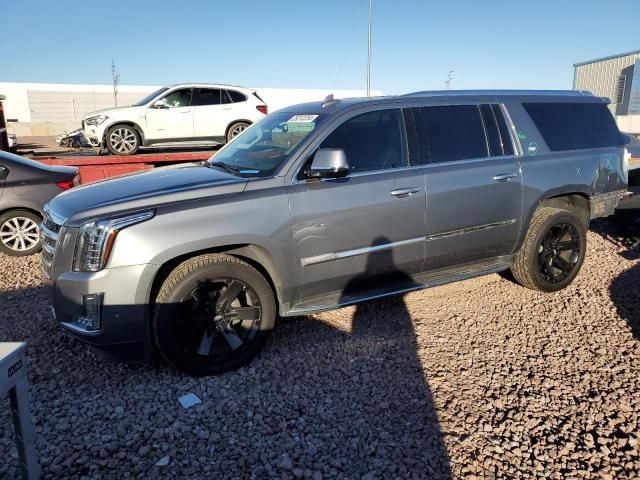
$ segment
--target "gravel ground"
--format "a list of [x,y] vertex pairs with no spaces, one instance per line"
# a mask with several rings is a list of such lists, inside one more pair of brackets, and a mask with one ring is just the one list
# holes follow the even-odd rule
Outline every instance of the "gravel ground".
[[[526,290],[497,275],[490,276],[314,316],[282,320],[263,354],[250,366],[216,378],[191,379],[163,365],[128,366],[108,363],[62,332],[50,316],[36,258],[20,259],[0,258],[0,339],[29,341],[31,401],[37,432],[37,446],[45,478],[342,478],[346,479],[433,478],[568,478],[629,479],[640,478],[640,270],[637,251],[630,242],[617,243],[591,231],[586,263],[577,280],[567,290],[547,295]],[[17,464],[8,409],[0,409],[0,478],[18,477]],[[176,399],[189,391],[199,396],[203,403],[184,410]],[[155,466],[163,457],[169,464]]]

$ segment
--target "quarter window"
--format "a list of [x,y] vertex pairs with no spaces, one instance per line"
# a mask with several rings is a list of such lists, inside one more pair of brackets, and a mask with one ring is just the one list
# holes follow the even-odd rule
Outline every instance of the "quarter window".
[[[229,98],[231,103],[235,103],[242,102],[247,100],[247,97],[243,94],[237,91],[233,90],[226,90],[227,97]],[[228,102],[224,102],[222,103],[226,103]]]
[[485,158],[488,154],[487,143],[480,110],[477,105],[452,105],[414,108],[414,114],[419,142],[423,157],[427,157],[430,163],[448,162],[468,159]]
[[400,168],[408,165],[407,144],[403,116],[400,109],[394,109],[369,112],[349,119],[333,131],[322,143],[319,148],[340,148],[345,152],[351,171],[355,173]]
[[570,103],[524,103],[523,106],[532,119],[551,151],[555,151],[624,146],[624,141],[610,112],[604,103]]

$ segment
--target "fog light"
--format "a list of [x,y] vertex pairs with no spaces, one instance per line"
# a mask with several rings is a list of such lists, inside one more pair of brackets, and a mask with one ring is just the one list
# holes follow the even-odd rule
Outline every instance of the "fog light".
[[99,294],[95,294],[83,295],[82,298],[84,314],[76,318],[73,322],[75,324],[80,328],[87,331],[96,331],[101,329],[101,314],[103,293]]

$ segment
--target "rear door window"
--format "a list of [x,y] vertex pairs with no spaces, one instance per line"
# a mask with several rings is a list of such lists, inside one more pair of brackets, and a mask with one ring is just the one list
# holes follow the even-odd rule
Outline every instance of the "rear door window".
[[499,105],[493,104],[492,108],[498,127],[500,134],[503,151],[505,155],[513,155],[514,153],[513,143],[503,112]]
[[197,94],[194,99],[194,105],[196,106],[219,105],[221,102],[221,89],[199,88],[197,90]]
[[413,109],[419,143],[422,155],[428,158],[429,163],[437,163],[471,159],[484,158],[488,156],[488,150],[483,123],[479,107],[475,105],[452,105],[448,106],[418,107]]
[[535,124],[551,151],[555,151],[624,146],[624,141],[608,108],[604,103],[567,103],[523,103],[523,106]]
[[498,104],[484,104],[480,106],[486,133],[490,156],[506,156],[513,155],[513,144],[501,109]]
[[490,156],[495,157],[504,155],[501,139],[496,120],[492,109],[490,105],[485,104],[481,106],[481,111],[485,128],[489,151]]

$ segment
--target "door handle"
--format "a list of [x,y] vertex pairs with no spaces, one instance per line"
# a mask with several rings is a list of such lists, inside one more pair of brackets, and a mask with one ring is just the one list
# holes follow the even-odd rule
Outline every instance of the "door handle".
[[495,175],[492,177],[493,181],[501,182],[506,181],[513,178],[517,178],[519,174],[511,172],[513,173],[504,173]]
[[402,188],[391,191],[390,194],[393,196],[403,198],[401,197],[406,197],[416,193],[420,192],[420,188],[416,187],[410,187],[406,188]]

